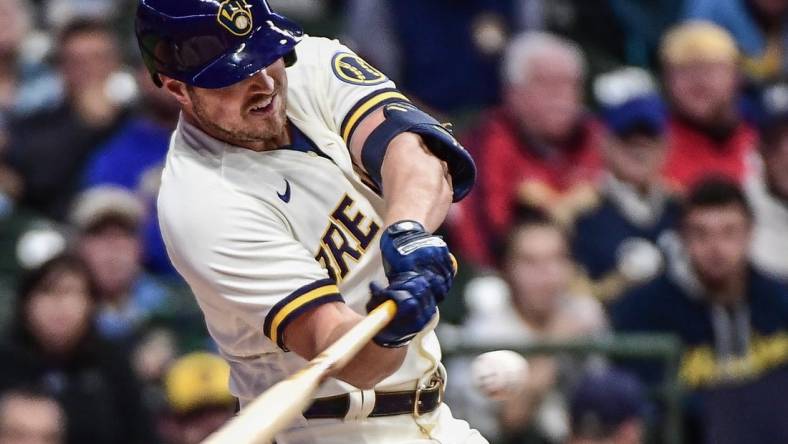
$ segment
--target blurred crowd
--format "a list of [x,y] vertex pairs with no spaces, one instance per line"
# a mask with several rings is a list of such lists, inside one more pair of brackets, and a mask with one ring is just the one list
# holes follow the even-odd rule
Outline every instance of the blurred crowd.
[[[664,400],[653,394],[666,380],[677,379],[682,391],[680,435],[686,443],[788,443],[788,400],[775,394],[788,389],[788,0],[271,0],[275,9],[303,24],[310,34],[338,37],[396,81],[400,89],[423,108],[447,122],[478,163],[478,183],[469,198],[454,207],[442,231],[462,264],[453,295],[442,306],[444,342],[459,347],[497,348],[578,341],[609,341],[626,334],[670,334],[681,344],[677,375],[666,374],[666,363],[647,359],[614,359],[598,354],[544,354],[530,357],[527,383],[493,400],[470,385],[469,357],[449,354],[448,404],[494,443],[634,444],[666,441]],[[195,444],[234,414],[235,403],[226,386],[229,369],[218,356],[187,287],[169,264],[158,229],[155,205],[159,174],[178,115],[177,104],[153,85],[137,53],[132,32],[135,0],[0,0],[0,302],[8,309],[0,311],[0,444],[25,443],[72,444]]]

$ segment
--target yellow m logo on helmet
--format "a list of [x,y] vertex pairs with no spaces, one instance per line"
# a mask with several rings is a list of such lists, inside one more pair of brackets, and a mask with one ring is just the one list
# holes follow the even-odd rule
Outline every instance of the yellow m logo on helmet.
[[243,37],[249,34],[253,28],[253,21],[251,11],[252,5],[245,0],[225,0],[220,6],[217,17],[218,22],[226,29],[234,35]]

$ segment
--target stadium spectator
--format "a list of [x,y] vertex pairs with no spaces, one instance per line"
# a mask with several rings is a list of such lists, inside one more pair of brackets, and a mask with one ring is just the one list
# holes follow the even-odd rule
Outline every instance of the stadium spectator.
[[230,374],[230,367],[220,356],[202,352],[195,352],[179,358],[168,371],[164,383],[169,412],[160,419],[161,434],[166,444],[199,444],[210,434],[215,431],[233,416],[236,408],[236,400],[230,392],[227,384]]
[[179,109],[177,102],[162,89],[154,85],[146,68],[142,65],[137,68],[137,84],[140,90],[141,114],[129,119],[92,157],[85,170],[84,187],[90,187],[101,185],[116,185],[131,190],[139,190],[146,173],[152,169],[160,168],[166,154],[171,134],[177,124]]
[[[703,442],[699,398],[704,391],[722,386],[736,386],[756,380],[788,364],[788,349],[785,345],[788,331],[788,287],[752,268],[748,258],[753,222],[750,207],[741,189],[728,179],[710,178],[699,183],[689,194],[682,213],[680,231],[687,258],[684,264],[673,262],[666,273],[644,286],[633,290],[613,305],[611,313],[613,324],[617,332],[640,332],[676,334],[684,347],[679,377],[691,395],[687,410],[688,442]],[[631,364],[645,382],[655,383],[662,379],[657,365]]]
[[345,32],[353,43],[355,50],[394,79],[400,88],[430,107],[445,113],[458,113],[477,109],[497,102],[500,96],[499,63],[501,52],[510,34],[528,26],[523,0],[465,1],[433,0],[350,0],[347,7],[347,26]]
[[44,82],[45,75],[39,64],[32,62],[23,51],[23,47],[32,27],[32,7],[27,0],[0,0],[0,249],[7,253],[0,256],[0,289],[4,281],[9,282],[13,280],[13,275],[19,271],[19,265],[14,250],[20,235],[27,229],[34,219],[34,215],[17,205],[23,193],[23,182],[20,176],[7,162],[12,117],[21,115],[43,104],[53,89],[51,83]]
[[107,87],[110,76],[120,68],[119,50],[112,31],[104,23],[92,21],[76,21],[65,27],[58,36],[56,52],[57,66],[63,81],[65,92],[64,100],[58,106],[35,113],[11,124],[10,163],[23,177],[24,188],[22,203],[50,217],[61,220],[66,216],[71,198],[78,189],[84,166],[92,153],[118,129],[124,120],[126,113],[124,106],[119,103],[118,89],[111,89]]
[[[591,297],[577,293],[571,286],[573,278],[573,267],[569,254],[568,239],[562,228],[541,210],[530,209],[527,216],[513,228],[508,240],[501,273],[505,285],[487,283],[482,290],[470,283],[466,298],[471,311],[468,319],[462,328],[461,339],[464,344],[494,349],[502,344],[526,344],[546,340],[564,340],[592,336],[604,332],[606,324],[601,306]],[[566,437],[567,427],[563,410],[564,397],[556,386],[558,379],[570,379],[584,366],[582,362],[542,356],[535,356],[529,359],[530,365],[529,377],[524,390],[495,405],[477,396],[465,384],[469,383],[467,364],[459,360],[450,367],[455,383],[450,385],[452,408],[462,416],[481,418],[476,426],[486,426],[485,435],[494,441],[496,436],[514,436],[544,439],[555,442]],[[497,416],[500,427],[488,418]]]
[[77,197],[70,219],[78,231],[77,249],[94,277],[98,293],[98,304],[97,323],[98,331],[104,338],[112,340],[133,340],[146,320],[165,309],[168,297],[167,290],[144,271],[141,264],[142,246],[140,228],[145,215],[143,205],[135,195],[122,188],[110,186],[100,186],[85,191]]
[[35,38],[36,34],[33,27],[35,10],[29,0],[0,0],[0,117],[5,114],[24,115],[51,104],[56,100],[60,92],[58,81],[44,62],[45,51],[40,38]]
[[68,255],[59,255],[24,276],[20,284],[16,309],[16,324],[0,350],[0,389],[21,384],[41,385],[57,397],[65,410],[68,427],[66,443],[71,444],[146,444],[154,442],[147,412],[142,405],[137,381],[130,368],[127,357],[97,337],[93,327],[96,297],[89,270],[80,260]]
[[574,226],[573,255],[591,279],[594,296],[606,301],[612,300],[631,285],[654,277],[664,261],[658,247],[676,236],[671,235],[679,209],[678,202],[663,186],[660,174],[666,153],[667,112],[649,73],[638,68],[625,68],[600,76],[594,85],[597,101],[602,107],[601,114],[609,132],[602,148],[606,171],[596,204],[578,216]]
[[0,394],[0,444],[65,444],[65,434],[66,426],[64,413],[58,402],[46,393],[25,388],[11,388]]
[[729,31],[743,53],[743,70],[749,77],[757,82],[775,80],[788,74],[788,58],[785,54],[788,37],[788,3],[783,0],[687,0],[685,15],[687,19],[706,20],[714,22]]
[[14,109],[17,103],[21,82],[19,68],[19,53],[23,41],[30,29],[32,17],[29,4],[20,0],[1,0],[0,5],[0,113]]
[[763,270],[788,282],[788,262],[785,257],[788,250],[788,208],[785,204],[788,200],[788,84],[777,84],[764,91],[762,102],[765,116],[760,129],[761,139],[760,150],[764,163],[763,174],[753,176],[746,184],[745,190],[753,208],[755,219],[752,255],[754,264]]
[[[48,260],[64,251],[67,247],[68,240],[66,231],[50,221],[32,217],[22,209],[15,208],[13,214],[0,218],[0,250],[5,252],[0,258],[0,305],[6,307],[12,306],[14,302],[14,293],[19,279],[25,271],[37,267]],[[6,331],[8,326],[12,323],[14,314],[12,310],[0,310],[0,331]]]
[[743,120],[739,107],[739,88],[740,78],[738,68],[739,53],[735,43],[727,31],[714,24],[706,22],[689,22],[674,27],[664,37],[661,48],[663,82],[672,106],[669,151],[663,171],[665,178],[684,191],[708,173],[724,174],[742,183],[751,172],[751,161],[756,148],[757,136],[755,130]]
[[144,66],[140,66],[137,71],[137,82],[141,95],[141,114],[130,119],[106,144],[99,148],[88,163],[84,175],[84,186],[87,188],[99,185],[114,185],[126,188],[139,194],[147,206],[146,216],[142,228],[144,240],[144,263],[149,270],[157,274],[174,273],[166,253],[158,225],[155,201],[158,191],[158,181],[169,144],[170,136],[177,122],[179,109],[174,99],[162,89],[155,86],[150,79],[150,75]]
[[494,264],[497,254],[489,251],[489,246],[499,244],[512,225],[515,206],[521,203],[554,206],[571,207],[577,196],[585,196],[599,178],[602,164],[599,148],[602,137],[602,126],[584,111],[582,101],[584,62],[582,54],[574,43],[549,34],[528,32],[513,39],[507,49],[503,65],[505,102],[501,106],[488,111],[482,121],[471,133],[466,144],[475,156],[480,174],[474,193],[463,202],[457,226],[457,244],[469,259],[477,263]]
[[589,372],[579,381],[570,398],[569,406],[571,429],[571,437],[567,444],[643,444],[645,440],[645,416],[647,408],[647,402],[644,389],[638,380],[628,373],[612,369]]

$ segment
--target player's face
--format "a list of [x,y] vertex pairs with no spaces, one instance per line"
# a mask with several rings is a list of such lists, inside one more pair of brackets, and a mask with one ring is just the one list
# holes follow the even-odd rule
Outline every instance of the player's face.
[[24,12],[20,8],[19,2],[12,0],[0,0],[0,54],[6,54],[18,50],[20,42],[23,40],[27,31],[27,25]]
[[672,101],[676,108],[683,114],[697,121],[711,124],[728,119],[735,102],[738,83],[737,69],[735,63],[721,62],[694,62],[682,65],[669,65],[666,70],[666,84]]
[[605,157],[608,168],[617,178],[638,188],[645,188],[658,179],[660,171],[663,165],[666,153],[666,140],[662,137],[653,137],[642,135],[636,135],[623,139],[611,135],[605,148]]
[[571,56],[566,54],[550,54],[535,58],[527,69],[527,77],[522,84],[510,86],[507,91],[509,105],[529,133],[551,141],[562,142],[570,137],[582,112],[582,86],[583,76],[581,68]]
[[74,94],[103,86],[112,73],[119,68],[118,50],[112,36],[101,32],[80,33],[63,42],[59,53],[60,69],[65,84],[69,93]]
[[287,139],[286,116],[287,81],[284,60],[279,60],[245,80],[224,88],[216,89],[207,89],[192,87],[187,88],[185,102],[181,100],[184,111],[191,118],[206,132],[216,138],[231,144],[259,151],[275,148],[285,143]]
[[69,352],[82,336],[89,325],[93,307],[93,303],[89,295],[88,284],[84,276],[76,272],[65,270],[63,271],[53,271],[53,276],[39,288],[34,290],[26,308],[27,323],[33,335],[44,349],[60,353]]
[[533,226],[521,230],[514,236],[505,271],[507,279],[512,289],[512,294],[518,305],[534,314],[541,316],[549,316],[555,307],[559,296],[566,290],[571,274],[571,270],[565,238],[556,228],[547,226]]
[[109,225],[91,233],[85,234],[79,244],[80,255],[91,270],[97,285],[102,294],[106,296],[112,295],[122,297],[133,284],[140,270],[140,261],[142,246],[136,234],[123,227],[114,225]]
[[63,442],[63,421],[61,409],[54,401],[46,399],[34,399],[16,396],[12,396],[4,400],[0,406],[0,443],[9,444],[59,444]]
[[682,231],[685,247],[693,268],[702,282],[708,287],[713,289],[725,285],[732,277],[737,279],[746,266],[750,240],[750,222],[742,209],[737,205],[729,205],[718,208],[702,208],[691,210],[684,220]]

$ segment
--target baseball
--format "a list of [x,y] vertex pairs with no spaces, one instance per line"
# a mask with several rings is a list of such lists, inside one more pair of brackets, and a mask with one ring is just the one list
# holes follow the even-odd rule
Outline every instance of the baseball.
[[527,361],[519,354],[509,350],[498,350],[481,354],[475,358],[471,365],[471,378],[474,387],[487,397],[494,400],[502,400],[519,391],[527,380],[529,367]]

